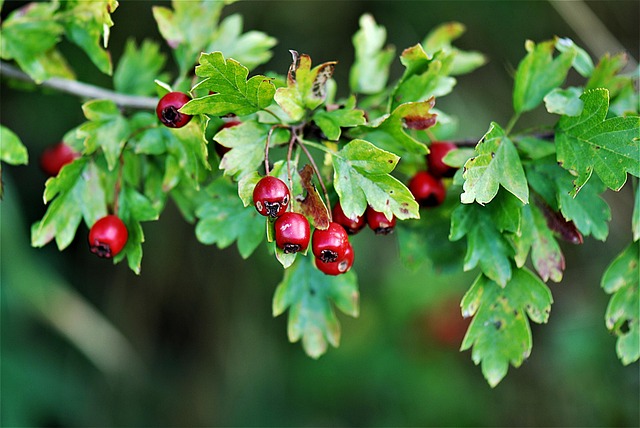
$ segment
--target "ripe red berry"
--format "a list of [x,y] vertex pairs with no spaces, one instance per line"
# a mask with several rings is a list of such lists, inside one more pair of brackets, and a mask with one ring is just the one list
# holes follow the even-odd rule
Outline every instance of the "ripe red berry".
[[286,212],[275,221],[275,239],[276,245],[288,254],[306,250],[310,240],[310,226],[308,221],[304,215],[293,212]]
[[187,94],[180,92],[169,92],[160,99],[156,108],[156,112],[157,116],[164,125],[171,128],[180,128],[186,125],[192,118],[192,116],[179,112],[179,109],[191,99]]
[[343,255],[340,259],[333,262],[322,262],[319,258],[315,258],[315,264],[318,269],[324,273],[330,275],[338,275],[343,274],[349,271],[353,264],[354,260],[354,252],[350,242],[346,247]]
[[285,213],[290,200],[290,193],[286,184],[281,180],[272,176],[264,176],[256,185],[253,192],[253,198],[254,204],[258,212],[262,215],[274,218],[278,217]]
[[80,156],[75,150],[63,142],[58,143],[50,146],[43,151],[40,157],[40,167],[48,176],[57,176],[61,168],[65,165],[72,162],[72,161]]
[[457,146],[450,142],[434,142],[429,146],[430,152],[427,156],[427,165],[429,173],[435,177],[451,177],[456,173],[456,168],[446,165],[443,161],[444,156],[451,151],[457,148]]
[[380,234],[385,235],[392,233],[396,224],[396,218],[392,215],[391,219],[387,218],[385,214],[381,212],[375,211],[370,205],[366,211],[366,216],[368,225],[376,234]]
[[357,217],[354,219],[347,217],[343,211],[339,202],[333,207],[332,213],[333,221],[341,225],[345,230],[348,234],[352,235],[358,233],[366,224],[366,219],[364,215]]
[[120,218],[115,215],[108,215],[97,220],[91,228],[89,234],[89,243],[91,252],[103,258],[111,258],[118,254],[125,247],[128,237],[128,232],[126,227]]
[[409,189],[418,203],[424,207],[433,207],[443,204],[446,195],[446,191],[443,183],[441,179],[437,178],[425,171],[420,171],[414,175],[407,185]]
[[320,261],[324,263],[336,262],[343,259],[346,249],[349,244],[348,236],[344,228],[336,222],[330,222],[329,226],[326,230],[318,229],[314,230],[312,238],[312,251],[315,257]]

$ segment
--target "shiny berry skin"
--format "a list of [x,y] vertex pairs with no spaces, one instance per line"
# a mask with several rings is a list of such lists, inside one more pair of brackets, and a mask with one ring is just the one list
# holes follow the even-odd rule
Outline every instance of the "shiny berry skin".
[[316,267],[325,274],[334,276],[338,275],[343,274],[349,271],[353,264],[354,260],[354,252],[352,247],[350,242],[345,249],[344,253],[341,259],[331,262],[325,263],[316,257],[315,262]]
[[58,143],[50,146],[43,151],[40,157],[40,167],[48,176],[57,176],[61,168],[74,160],[80,156],[75,150],[63,142]]
[[310,237],[310,226],[308,221],[304,215],[293,212],[286,212],[275,221],[275,241],[277,246],[287,254],[295,253],[301,251],[305,251],[309,245]]
[[192,116],[177,111],[188,102],[192,99],[187,94],[180,92],[169,92],[160,99],[157,105],[156,110],[157,116],[164,125],[171,128],[180,128],[186,125],[192,118]]
[[457,169],[446,164],[442,160],[447,153],[457,148],[457,146],[450,142],[434,142],[429,146],[430,152],[427,156],[427,165],[429,173],[435,177],[453,177]]
[[261,215],[275,218],[279,217],[285,213],[290,200],[290,193],[286,184],[281,180],[272,176],[264,176],[256,185],[253,192],[253,198],[254,204],[257,210]]
[[332,216],[334,221],[342,226],[348,234],[352,235],[357,233],[366,226],[366,219],[364,215],[352,219],[346,216],[341,207],[339,201],[334,207],[332,211]]
[[407,185],[409,189],[420,206],[427,207],[433,207],[443,204],[446,194],[446,190],[441,179],[437,178],[425,171],[420,171],[414,175]]
[[366,215],[368,226],[377,234],[386,235],[392,233],[396,224],[396,218],[392,215],[391,219],[387,218],[384,213],[376,211],[370,206],[366,209]]
[[319,229],[315,229],[312,236],[312,252],[318,261],[325,263],[335,262],[341,260],[344,256],[347,247],[350,245],[346,231],[342,226],[335,222],[330,222],[329,226],[326,230]]
[[119,254],[126,244],[128,237],[128,232],[126,227],[120,218],[115,215],[108,215],[97,220],[91,228],[89,234],[89,243],[91,252],[103,258],[111,258]]

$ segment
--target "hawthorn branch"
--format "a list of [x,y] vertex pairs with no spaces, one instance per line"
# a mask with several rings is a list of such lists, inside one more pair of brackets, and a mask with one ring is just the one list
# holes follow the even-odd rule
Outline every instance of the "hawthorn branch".
[[138,109],[151,110],[155,110],[159,99],[153,97],[137,96],[124,94],[89,84],[69,79],[54,77],[45,80],[38,84],[30,77],[18,68],[0,60],[0,76],[20,80],[56,90],[60,92],[71,94],[82,98],[97,99],[107,99],[112,101],[118,106]]

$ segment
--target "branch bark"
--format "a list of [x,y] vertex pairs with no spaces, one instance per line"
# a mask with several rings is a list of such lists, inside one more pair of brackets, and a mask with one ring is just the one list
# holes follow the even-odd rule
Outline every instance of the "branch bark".
[[[82,98],[97,99],[107,99],[112,101],[119,106],[137,109],[152,110],[156,108],[158,102],[158,98],[140,96],[136,96],[124,94],[85,83],[63,78],[54,77],[41,82],[39,86],[50,88],[62,92],[78,96]],[[16,67],[0,60],[0,76],[37,84],[33,79]]]

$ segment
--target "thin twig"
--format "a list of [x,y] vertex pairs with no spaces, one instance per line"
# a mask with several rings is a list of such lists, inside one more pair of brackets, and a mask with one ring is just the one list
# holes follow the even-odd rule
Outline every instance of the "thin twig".
[[0,75],[3,77],[11,78],[35,84],[44,87],[85,98],[94,99],[107,99],[113,101],[117,106],[139,109],[152,110],[156,108],[159,99],[153,97],[135,96],[120,93],[85,83],[69,79],[54,77],[47,79],[40,83],[35,82],[32,78],[13,65],[0,61]]

